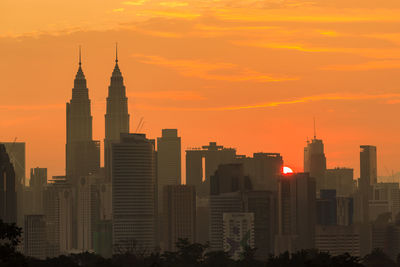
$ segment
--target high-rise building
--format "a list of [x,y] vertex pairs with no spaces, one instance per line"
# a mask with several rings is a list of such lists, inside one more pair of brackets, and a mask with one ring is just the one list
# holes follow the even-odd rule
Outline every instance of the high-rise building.
[[336,225],[337,223],[337,209],[336,190],[328,189],[322,189],[324,190],[320,190],[320,198],[316,200],[316,205],[317,203],[316,209],[317,213],[316,214],[316,223],[319,225]]
[[107,104],[105,118],[105,126],[104,155],[104,164],[106,172],[106,177],[108,181],[111,181],[111,167],[112,163],[111,152],[111,143],[120,141],[120,133],[129,133],[129,120],[130,116],[128,112],[128,99],[126,96],[126,89],[123,81],[123,77],[118,64],[118,55],[116,49],[116,56],[114,69],[112,73],[111,80],[108,90]]
[[217,169],[220,164],[234,163],[236,155],[236,150],[232,148],[224,148],[223,146],[219,146],[216,142],[210,142],[208,146],[204,146],[201,148],[197,148],[186,150],[186,184],[196,186],[196,191],[198,195],[204,196],[209,194],[209,185],[203,182],[208,180],[214,173]]
[[164,228],[163,231],[164,235],[163,244],[164,251],[175,251],[176,249],[175,243],[180,239],[188,239],[190,243],[196,242],[196,194],[194,186],[184,185],[165,185],[163,189],[163,218],[164,216],[163,223]]
[[376,146],[364,145],[360,147],[360,177],[358,185],[359,189],[362,206],[363,211],[362,213],[363,217],[362,220],[365,224],[369,222],[369,201],[372,200],[372,185],[377,184],[377,159]]
[[275,254],[287,251],[292,252],[301,249],[309,249],[314,248],[314,237],[316,221],[315,214],[316,200],[315,179],[310,177],[308,173],[296,173],[290,174],[282,175],[278,188],[278,234],[275,240]]
[[304,172],[309,172],[310,176],[316,179],[316,188],[319,193],[320,188],[321,189],[325,188],[325,182],[326,162],[326,158],[324,152],[324,145],[322,140],[318,139],[317,140],[315,135],[311,142],[307,140],[307,145],[304,149]]
[[46,218],[46,233],[48,245],[46,255],[49,257],[56,257],[61,254],[69,254],[74,247],[74,231],[73,226],[74,212],[73,206],[74,206],[75,193],[72,187],[68,182],[65,176],[55,176],[45,188],[43,196],[43,204],[44,214]]
[[163,212],[162,211],[163,205],[162,206],[163,197],[162,195],[164,186],[169,185],[181,185],[181,139],[182,138],[178,137],[177,129],[162,129],[162,138],[157,138],[157,176],[158,198],[159,203],[158,208],[159,213]]
[[254,153],[252,157],[238,156],[236,161],[243,164],[244,170],[244,174],[250,177],[253,187],[259,190],[264,190],[277,191],[277,186],[280,175],[282,171],[283,165],[283,161],[282,156],[278,153]]
[[214,174],[209,178],[210,184],[210,194],[215,195],[232,192],[248,190],[251,190],[252,186],[249,177],[244,175],[243,165],[238,163],[232,163],[228,164],[220,164]]
[[274,239],[277,232],[277,203],[276,192],[270,191],[246,191],[244,194],[244,202],[245,212],[252,213],[254,214],[254,234],[255,232],[254,241],[255,247],[257,248],[255,256],[258,259],[266,261],[270,255],[274,253]]
[[348,197],[352,195],[355,191],[355,181],[353,180],[353,176],[354,170],[350,168],[333,168],[335,169],[330,169],[326,170],[325,176],[325,180],[326,182],[323,189],[332,189],[336,190],[336,195],[339,196]]
[[71,184],[75,185],[79,182],[79,178],[87,175],[98,170],[100,166],[100,145],[99,141],[93,141],[92,136],[92,125],[91,104],[88,91],[86,79],[82,69],[81,58],[79,53],[79,67],[74,82],[74,87],[72,90],[72,98],[66,105],[66,175]]
[[354,220],[354,202],[352,197],[336,197],[336,207],[337,217],[336,221],[337,225],[346,226],[352,225]]
[[21,188],[21,186],[26,185],[26,171],[25,167],[26,151],[26,146],[25,142],[1,142],[5,147],[10,159],[10,160],[14,167],[15,173],[15,177],[16,189],[18,192]]
[[120,142],[112,144],[112,199],[113,231],[113,244],[115,250],[129,251],[135,247],[150,250],[154,249],[156,245],[156,218],[157,214],[156,205],[156,156],[154,146],[151,140],[147,139],[144,134],[121,134]]
[[396,216],[400,211],[400,192],[399,183],[377,183],[372,186],[372,197],[369,201],[369,214],[370,218],[369,219],[372,223],[380,214],[390,212],[392,215],[392,219],[395,220]]
[[224,251],[228,253],[234,260],[239,260],[241,256],[247,247],[251,248],[255,248],[254,235],[255,237],[254,228],[254,214],[245,212],[236,212],[232,213],[223,213],[223,243]]
[[46,221],[44,215],[25,215],[24,234],[24,254],[27,256],[36,258],[41,259],[45,259],[46,257],[47,240],[46,237]]
[[4,144],[0,144],[0,204],[0,219],[8,223],[17,223],[17,198],[16,191],[15,174],[14,167],[7,152]]
[[41,168],[37,167],[35,168],[31,168],[30,173],[30,183],[29,181],[30,186],[31,196],[32,196],[30,200],[32,207],[32,214],[43,214],[43,192],[44,188],[47,184],[47,168]]

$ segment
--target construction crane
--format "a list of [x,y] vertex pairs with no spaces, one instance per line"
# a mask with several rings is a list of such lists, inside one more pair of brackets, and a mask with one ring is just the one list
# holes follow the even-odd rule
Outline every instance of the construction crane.
[[141,117],[141,118],[135,131],[135,133],[138,133],[142,128],[144,124],[144,117]]

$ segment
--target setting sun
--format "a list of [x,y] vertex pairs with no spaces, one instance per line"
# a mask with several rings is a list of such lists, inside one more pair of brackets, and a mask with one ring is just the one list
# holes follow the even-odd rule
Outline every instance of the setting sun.
[[290,168],[286,166],[284,166],[283,169],[283,174],[292,174],[293,172],[294,171]]

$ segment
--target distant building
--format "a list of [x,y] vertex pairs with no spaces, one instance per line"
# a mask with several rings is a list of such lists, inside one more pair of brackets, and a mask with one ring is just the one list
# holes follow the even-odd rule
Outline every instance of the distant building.
[[181,185],[181,139],[182,138],[178,137],[177,129],[162,129],[162,138],[157,138],[157,170],[158,204],[158,210],[160,214],[163,209],[163,195],[162,195],[164,186],[169,185]]
[[210,194],[215,195],[232,192],[247,190],[251,190],[252,186],[250,180],[248,176],[244,176],[244,172],[243,165],[238,163],[232,163],[228,164],[220,164],[214,174],[209,178],[210,184]]
[[72,98],[66,105],[66,176],[68,180],[72,185],[76,185],[81,177],[97,171],[100,167],[100,141],[93,141],[92,134],[92,126],[91,103],[89,96],[86,79],[81,66],[81,59],[79,54],[79,67],[74,82],[74,87],[72,90]]
[[283,161],[282,156],[278,153],[254,153],[252,157],[238,156],[236,161],[243,164],[244,172],[245,175],[250,177],[253,187],[259,190],[264,190],[277,191],[277,187],[280,175],[281,175],[283,166]]
[[315,248],[323,252],[329,252],[331,256],[336,256],[341,255],[347,253],[354,257],[360,257],[360,233],[357,227],[353,226],[326,226],[320,225],[316,227],[315,240]]
[[278,234],[275,239],[275,254],[279,254],[286,251],[293,252],[297,250],[314,248],[315,244],[314,236],[316,221],[315,214],[316,200],[315,179],[310,177],[308,173],[295,173],[283,175],[279,182],[278,201]]
[[336,190],[328,190],[324,189],[326,190],[320,190],[320,198],[316,200],[317,206],[317,214],[316,218],[317,218],[316,222],[317,224],[326,226],[329,225],[336,225],[337,223],[337,209]]
[[25,215],[24,236],[24,254],[27,256],[36,258],[41,259],[45,259],[46,257],[47,240],[46,235],[46,221],[44,215]]
[[47,168],[41,168],[37,167],[35,168],[31,168],[30,173],[30,189],[32,193],[32,197],[29,201],[31,202],[32,208],[32,214],[43,214],[43,191],[45,187],[47,184]]
[[206,196],[202,197],[197,196],[196,199],[196,242],[199,243],[204,244],[208,242],[209,242],[209,238],[210,226],[209,224],[210,220],[210,196]]
[[186,184],[196,186],[196,191],[198,195],[204,196],[209,194],[209,185],[202,186],[204,181],[208,180],[210,176],[214,174],[220,164],[234,163],[236,155],[236,150],[231,148],[224,148],[223,146],[219,146],[216,142],[210,142],[208,146],[203,146],[202,148],[186,150]]
[[332,189],[336,190],[336,195],[339,196],[348,197],[352,195],[354,193],[355,185],[353,178],[353,176],[354,170],[350,168],[336,168],[334,169],[330,169],[326,170],[325,177],[325,181],[326,181],[323,189]]
[[372,197],[370,201],[369,200],[369,205],[370,221],[374,221],[380,214],[388,212],[392,212],[392,219],[395,220],[396,216],[400,211],[400,192],[399,183],[377,183],[372,186]]
[[240,259],[241,255],[247,247],[254,248],[255,244],[254,239],[254,213],[239,212],[241,213],[223,213],[223,243],[224,251],[228,253],[233,259],[238,260]]
[[10,160],[14,167],[15,171],[15,177],[16,175],[15,183],[17,190],[19,190],[21,186],[26,184],[26,170],[25,166],[26,156],[26,146],[25,142],[0,142],[0,143],[4,145],[9,156]]
[[344,226],[349,226],[353,224],[354,220],[354,203],[353,198],[349,197],[336,197],[336,201],[337,221],[337,225]]
[[400,252],[400,223],[398,215],[396,219],[392,221],[390,212],[386,213],[380,214],[378,218],[372,223],[371,232],[371,237],[372,249],[380,249],[386,254],[393,260],[396,260]]
[[153,144],[144,134],[121,134],[120,142],[116,143],[112,143],[112,203],[113,225],[113,245],[115,251],[131,251],[136,248],[141,249],[153,250],[156,245],[156,218],[157,214],[156,205],[156,156]]
[[325,182],[326,162],[326,158],[324,152],[324,145],[322,140],[318,139],[314,136],[315,137],[311,141],[307,141],[307,145],[304,149],[304,172],[309,172],[310,176],[316,179],[316,188],[319,193],[320,188],[321,189],[325,188]]
[[17,223],[17,198],[16,191],[15,174],[14,167],[7,152],[4,144],[0,144],[0,203],[2,203],[0,206],[0,219],[8,223]]
[[176,249],[175,243],[180,239],[188,239],[190,243],[196,242],[196,194],[194,186],[184,185],[165,185],[163,189],[163,218],[164,216],[163,222],[164,230],[163,228],[164,237],[163,242],[165,251],[175,251]]
[[363,212],[363,222],[368,223],[369,221],[369,200],[372,200],[372,186],[377,183],[377,157],[376,146],[364,145],[360,147],[360,170],[359,189],[361,196],[362,200]]
[[277,220],[278,219],[277,212],[277,193],[272,191],[247,191],[243,194],[244,200],[244,207],[245,212],[254,214],[254,244],[257,249],[255,255],[257,259],[264,260],[268,260],[269,255],[274,253],[274,239],[278,229],[277,230],[278,225]]
[[121,133],[129,133],[129,120],[130,116],[128,112],[128,99],[126,95],[126,89],[124,84],[123,77],[118,64],[118,56],[116,51],[115,65],[113,70],[108,89],[107,104],[106,108],[105,121],[104,157],[104,163],[107,181],[111,182],[112,176],[111,178],[112,155],[111,151],[113,142],[119,142]]

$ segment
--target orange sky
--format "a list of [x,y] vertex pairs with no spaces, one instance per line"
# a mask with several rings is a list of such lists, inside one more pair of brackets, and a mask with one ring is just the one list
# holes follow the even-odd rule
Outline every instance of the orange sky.
[[359,144],[372,144],[378,147],[379,175],[387,175],[393,171],[400,171],[400,110],[400,0],[352,0],[191,0],[187,1],[137,0],[129,1],[99,0],[0,0],[0,141],[9,141],[15,138],[27,142],[27,169],[35,166],[48,167],[50,176],[64,174],[65,122],[65,103],[69,101],[76,71],[78,46],[83,45],[83,68],[87,79],[94,120],[94,138],[102,140],[104,136],[105,99],[110,76],[114,65],[114,42],[119,42],[120,65],[128,92],[132,132],[142,116],[145,122],[143,130],[151,138],[159,137],[162,128],[178,128],[185,148],[202,145],[214,140],[224,145],[237,148],[239,154],[250,154],[254,152],[281,152],[287,165],[297,170],[302,170],[303,148],[306,138],[312,136],[313,116],[317,118],[318,136],[324,140],[329,167],[341,166],[352,167],[359,173]]

